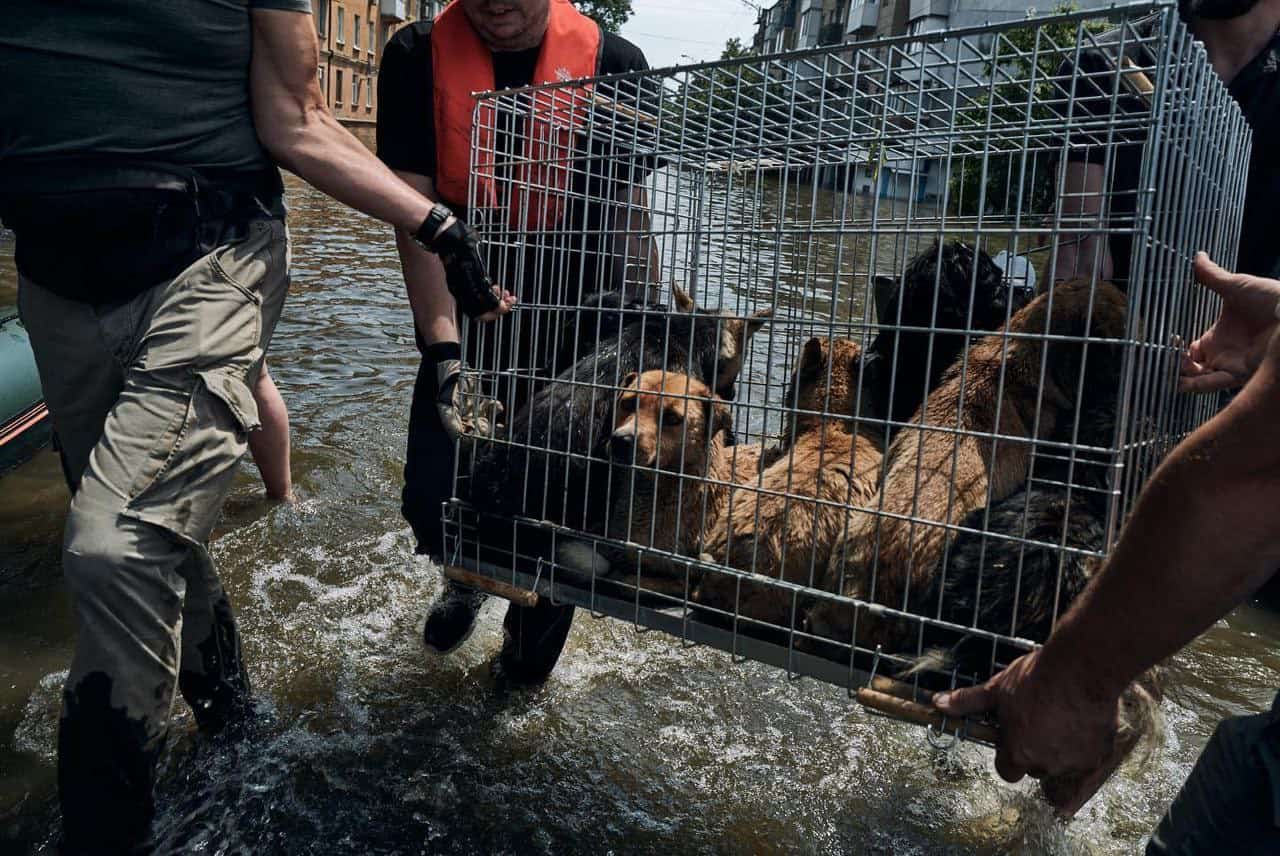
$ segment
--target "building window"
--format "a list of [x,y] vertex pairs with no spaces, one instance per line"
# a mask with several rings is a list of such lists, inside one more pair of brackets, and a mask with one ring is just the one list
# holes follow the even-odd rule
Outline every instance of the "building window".
[[313,11],[318,35],[323,36],[327,33],[327,28],[329,12],[329,0],[313,0]]
[[336,11],[336,43],[340,45],[345,45],[345,10],[339,7]]
[[373,105],[374,89],[373,80],[371,77],[369,84],[366,88],[366,108],[372,109]]
[[369,21],[367,25],[368,35],[368,40],[367,42],[368,50],[372,55],[375,51],[375,27],[373,22]]
[[342,105],[343,81],[343,71],[339,69],[336,73],[335,100],[335,105],[340,106]]
[[361,79],[358,76],[353,74],[352,81],[351,103],[353,107],[359,107]]
[[317,66],[317,77],[319,88],[323,94],[325,91],[325,87],[326,79],[324,66]]
[[353,15],[353,47],[355,52],[359,52],[361,48],[361,23],[359,15]]

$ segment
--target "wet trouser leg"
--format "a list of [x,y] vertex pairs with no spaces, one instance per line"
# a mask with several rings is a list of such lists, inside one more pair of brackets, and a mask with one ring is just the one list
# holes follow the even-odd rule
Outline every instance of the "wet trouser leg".
[[437,394],[436,364],[430,357],[423,355],[413,392],[408,433],[402,497],[402,514],[414,532],[418,553],[441,559],[443,554],[442,504],[450,498],[456,448],[443,426],[436,405]]
[[[417,552],[444,560],[442,505],[451,497],[456,447],[443,428],[436,405],[437,394],[436,363],[424,354],[417,377],[411,407],[402,498],[402,514],[413,530],[417,541]],[[531,680],[542,680],[548,675],[564,647],[574,610],[573,606],[555,606],[545,603],[532,609],[509,604],[504,624],[507,642],[503,649],[509,672],[529,673]],[[445,585],[459,585],[448,580]]]
[[1280,854],[1280,717],[1277,713],[1280,695],[1271,712],[1252,716],[1230,718],[1221,722],[1203,750],[1186,782],[1161,820],[1146,850],[1147,856],[1190,856],[1194,854]]
[[245,432],[258,426],[251,389],[287,291],[288,245],[283,222],[259,220],[175,277],[118,306],[101,307],[65,300],[26,280],[20,282],[19,300],[74,493],[64,541],[64,570],[76,611],[78,634],[59,730],[59,785],[66,847],[72,852],[121,852],[144,842],[153,812],[152,784],[178,678],[202,725],[220,725],[247,693],[234,622],[204,546],[246,447]]

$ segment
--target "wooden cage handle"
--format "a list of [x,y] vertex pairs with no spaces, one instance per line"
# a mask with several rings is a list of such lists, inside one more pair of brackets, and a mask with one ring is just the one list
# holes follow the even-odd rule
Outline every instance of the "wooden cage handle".
[[870,687],[858,688],[855,699],[863,706],[896,718],[924,725],[928,725],[952,735],[962,730],[965,738],[994,746],[999,744],[999,730],[990,725],[946,716],[928,703],[933,694],[923,690],[918,694],[911,685],[883,677],[876,677]]
[[444,577],[462,584],[505,599],[523,607],[534,607],[539,603],[539,595],[535,592],[523,589],[456,566],[446,565],[443,569]]

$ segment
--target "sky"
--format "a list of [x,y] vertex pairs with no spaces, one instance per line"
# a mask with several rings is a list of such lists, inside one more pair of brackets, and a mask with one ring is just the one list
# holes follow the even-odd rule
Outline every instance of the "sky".
[[693,62],[718,59],[727,40],[736,36],[749,46],[755,27],[756,12],[741,0],[633,0],[633,16],[620,28],[621,35],[642,49],[651,67],[656,68]]

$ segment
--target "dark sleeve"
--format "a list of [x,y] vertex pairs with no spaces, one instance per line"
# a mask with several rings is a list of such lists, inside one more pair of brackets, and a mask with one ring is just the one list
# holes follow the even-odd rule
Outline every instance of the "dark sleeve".
[[649,66],[643,53],[637,46],[616,34],[605,32],[602,40],[600,74],[611,74],[629,71],[648,70]]
[[415,24],[401,30],[386,43],[378,76],[378,115],[376,129],[376,148],[378,157],[391,168],[434,178],[436,169],[436,151],[434,122],[432,72],[429,26]]
[[263,9],[312,13],[311,0],[248,0],[248,9]]

